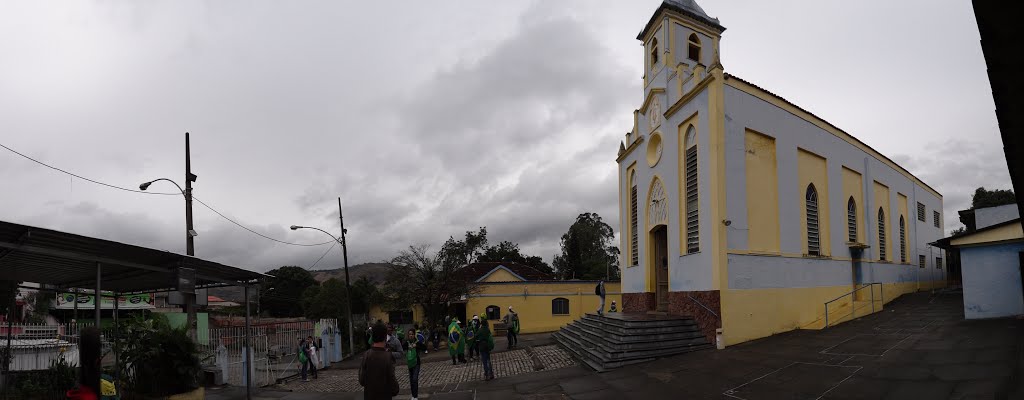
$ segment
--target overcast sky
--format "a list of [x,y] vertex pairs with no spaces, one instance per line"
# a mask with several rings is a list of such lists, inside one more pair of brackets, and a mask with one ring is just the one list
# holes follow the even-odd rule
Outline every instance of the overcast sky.
[[[195,195],[233,219],[267,236],[300,243],[323,242],[320,232],[287,230],[292,223],[315,226],[338,233],[337,197],[343,197],[351,264],[389,259],[409,244],[429,244],[436,250],[447,237],[486,225],[491,241],[509,240],[549,261],[559,249],[559,239],[580,212],[597,212],[618,231],[616,150],[642,100],[643,51],[636,37],[660,1],[546,1],[542,2],[414,1],[361,2],[175,1],[132,2],[2,2],[0,10],[0,143],[84,177],[127,187],[162,176],[184,183],[184,131],[191,132]],[[869,1],[843,2],[704,0],[699,4],[726,27],[721,46],[724,70],[776,93],[840,127],[896,161],[944,194],[946,230],[959,226],[955,211],[968,207],[974,187],[1010,188],[973,9],[968,1]],[[0,149],[0,219],[184,253],[182,198],[129,193],[70,178]],[[329,248],[280,245],[240,229],[196,203],[196,256],[260,271],[284,265],[310,266]],[[316,269],[341,266],[341,252],[335,248]],[[149,190],[171,192],[175,187],[162,181]]]

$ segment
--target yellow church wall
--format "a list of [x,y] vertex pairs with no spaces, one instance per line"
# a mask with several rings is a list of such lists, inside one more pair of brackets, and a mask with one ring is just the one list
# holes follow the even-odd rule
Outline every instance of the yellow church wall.
[[[849,293],[852,288],[848,285],[802,288],[738,289],[729,289],[721,291],[723,341],[728,346],[801,328],[817,329],[824,325],[819,320],[824,318],[825,302]],[[945,281],[885,283],[881,290],[875,289],[876,301],[888,303],[907,293],[944,287]],[[830,314],[830,322],[849,314],[850,295],[829,305],[829,313],[836,313],[845,310],[841,315]]]
[[[492,305],[500,307],[502,318],[506,315],[509,305],[519,314],[521,333],[538,333],[555,331],[582,317],[587,313],[595,313],[600,302],[599,296],[594,295],[595,281],[581,281],[574,283],[533,283],[511,284],[482,284],[481,291],[470,297],[467,303],[467,317],[474,315],[485,315],[487,307]],[[621,310],[621,285],[617,282],[605,283],[606,294],[606,312],[612,301],[616,301]],[[552,315],[552,300],[563,297],[569,301],[569,315]]]
[[[878,260],[883,261],[889,261],[893,260],[892,244],[893,240],[891,232],[893,232],[891,225],[893,220],[890,208],[889,188],[881,183],[873,181],[874,199],[873,205],[877,208],[870,213],[874,217],[873,225],[877,231],[877,226],[878,216],[877,211],[879,206],[883,210],[886,224],[885,230],[886,236],[886,243],[885,250],[886,256],[884,259],[880,257],[880,252],[876,250],[875,254]],[[875,243],[872,244],[876,249],[880,249],[879,240],[880,238],[875,231]]]
[[[806,236],[807,232],[806,191],[809,185],[813,184],[817,193],[819,236],[819,251],[821,256],[827,256],[831,254],[830,240],[829,209],[827,162],[825,158],[805,150],[798,148],[798,171],[801,191],[798,197],[798,206],[801,211],[801,232]],[[809,254],[807,240],[803,240],[803,254]]]
[[746,164],[746,193],[756,193],[756,196],[747,196],[748,230],[748,250],[755,252],[780,252],[780,238],[778,196],[777,161],[775,139],[769,136],[747,129],[745,134]]
[[900,239],[897,235],[894,239],[896,240],[895,247],[899,253],[893,259],[898,261],[901,263],[907,263],[911,262],[909,253],[910,243],[914,243],[910,236],[911,232],[910,228],[912,221],[908,214],[908,203],[907,196],[901,193],[897,192],[899,212],[896,229],[898,235],[899,231],[899,224],[898,226],[899,217],[902,217],[904,221],[904,235],[905,237],[901,247]]
[[867,234],[865,226],[865,215],[863,185],[862,175],[858,172],[843,166],[842,172],[843,201],[846,202],[852,197],[855,201],[857,234],[856,238],[858,243],[866,243]]

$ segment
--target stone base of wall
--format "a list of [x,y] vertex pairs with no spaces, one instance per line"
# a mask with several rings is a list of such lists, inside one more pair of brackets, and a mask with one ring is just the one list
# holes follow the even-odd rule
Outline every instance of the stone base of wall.
[[655,293],[649,292],[642,292],[640,293],[622,293],[622,312],[646,312],[655,308]]
[[669,304],[668,313],[672,315],[686,316],[691,317],[695,320],[710,343],[714,345],[716,338],[716,329],[721,328],[721,298],[719,290],[711,291],[685,291],[668,293]]

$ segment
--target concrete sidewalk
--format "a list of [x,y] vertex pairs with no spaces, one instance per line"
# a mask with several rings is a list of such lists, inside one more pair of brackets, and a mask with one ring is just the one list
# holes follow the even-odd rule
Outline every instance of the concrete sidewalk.
[[[885,306],[885,311],[823,330],[798,330],[730,347],[724,350],[705,350],[598,374],[580,366],[529,373],[486,382],[478,381],[461,383],[452,387],[421,388],[421,398],[439,400],[466,399],[747,399],[1024,399],[1024,319],[963,320],[962,295],[918,293],[904,296]],[[256,398],[293,400],[310,399],[361,399],[361,393],[267,393]],[[244,389],[241,397],[219,397],[211,391],[206,398],[215,399],[244,398]],[[408,398],[408,391],[397,397]]]
[[[536,347],[538,346],[554,344],[551,333],[540,333],[536,334],[520,335],[517,345],[520,349],[530,346]],[[451,359],[447,350],[446,343],[442,343],[440,350],[436,351],[431,350],[426,354],[422,355],[421,360],[424,362],[431,362]],[[358,369],[361,361],[362,352],[352,357],[341,362],[331,364],[331,368],[342,369]],[[495,347],[493,353],[498,353],[506,351],[507,347],[507,340],[505,336],[495,337]]]

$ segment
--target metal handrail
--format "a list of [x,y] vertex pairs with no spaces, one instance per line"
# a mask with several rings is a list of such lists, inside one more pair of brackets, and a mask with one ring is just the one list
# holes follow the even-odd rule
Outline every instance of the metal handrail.
[[[866,288],[871,288],[875,285],[879,285],[880,289],[880,297],[884,304],[884,287],[881,282],[872,282],[860,287],[829,301],[825,302],[824,306],[825,308],[825,327],[829,327],[829,318],[828,305],[845,297],[854,295],[856,292]],[[871,292],[871,303],[872,313],[875,313],[875,307],[874,290],[872,288]],[[851,300],[851,316],[855,317],[856,313],[856,307]]]
[[687,295],[688,298],[696,303],[705,309],[717,318],[720,318],[718,314],[695,298],[689,295]]

